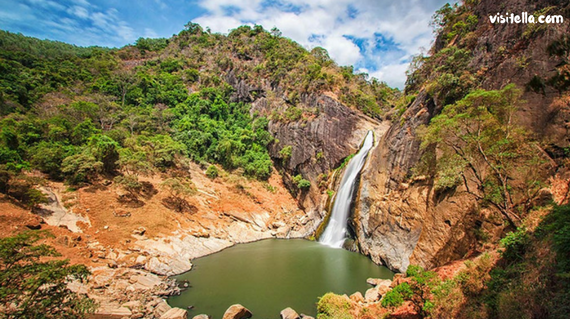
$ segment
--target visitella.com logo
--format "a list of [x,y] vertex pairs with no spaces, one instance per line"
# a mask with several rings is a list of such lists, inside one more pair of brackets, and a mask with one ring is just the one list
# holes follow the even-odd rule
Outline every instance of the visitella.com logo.
[[516,23],[522,23],[526,24],[530,23],[551,24],[560,24],[564,22],[564,17],[561,15],[538,15],[530,14],[527,12],[523,12],[520,14],[508,13],[504,14],[498,13],[494,15],[489,16],[490,22],[494,24],[498,23],[502,24],[509,23],[511,24]]

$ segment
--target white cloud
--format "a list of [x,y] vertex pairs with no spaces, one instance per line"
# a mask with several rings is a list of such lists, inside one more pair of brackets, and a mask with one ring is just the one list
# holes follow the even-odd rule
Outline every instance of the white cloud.
[[351,41],[344,37],[336,35],[333,35],[326,37],[321,46],[327,49],[331,57],[333,57],[336,62],[341,65],[353,65],[357,63],[362,57],[361,51],[358,46]]
[[78,5],[85,7],[89,7],[91,6],[89,2],[86,0],[74,0],[72,1]]
[[197,23],[201,25],[210,27],[212,31],[216,32],[227,33],[232,29],[233,29],[241,25],[246,24],[235,18],[219,16],[204,16],[206,17],[201,17],[193,20],[193,22]]
[[[398,1],[382,0],[362,0],[358,1],[342,0],[276,0],[269,5],[261,0],[200,0],[198,5],[207,10],[207,14],[193,20],[204,26],[208,26],[215,32],[225,33],[241,25],[255,23],[270,29],[274,26],[281,30],[283,35],[296,41],[309,49],[316,46],[321,46],[328,50],[331,57],[341,65],[353,64],[358,68],[366,68],[371,75],[393,86],[403,88],[407,63],[403,62],[409,60],[411,56],[418,53],[421,47],[429,47],[433,37],[429,24],[432,14],[447,1],[443,0],[402,0]],[[358,39],[358,44],[349,38]],[[230,6],[234,10],[227,10]]]
[[[143,31],[139,34],[125,21],[121,18],[118,10],[111,7],[99,8],[84,0],[57,1],[51,0],[0,0],[0,28],[18,32],[24,31],[27,35],[58,40],[85,46],[93,45],[116,46],[134,42],[136,38],[142,35]],[[144,33],[150,36],[156,37],[157,33],[146,27]]]
[[395,87],[403,88],[405,83],[406,78],[401,76],[404,75],[410,64],[406,63],[400,63],[398,64],[391,64],[382,66],[379,70],[368,72],[370,76],[386,82],[390,84]]
[[85,19],[89,17],[89,14],[87,9],[83,7],[79,6],[73,6],[69,8],[68,7],[67,12],[70,14],[82,19]]

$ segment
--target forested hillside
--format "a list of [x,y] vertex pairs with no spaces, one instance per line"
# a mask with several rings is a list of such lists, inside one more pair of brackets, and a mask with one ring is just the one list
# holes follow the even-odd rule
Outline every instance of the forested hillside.
[[[213,34],[190,22],[185,29],[171,39],[138,39],[136,44],[119,49],[83,48],[59,42],[40,40],[2,31],[0,35],[0,109],[2,114],[0,160],[2,167],[2,190],[32,204],[42,198],[31,189],[26,195],[14,183],[32,184],[37,182],[19,174],[30,169],[38,170],[54,180],[65,180],[68,184],[77,186],[92,182],[104,176],[126,175],[121,181],[137,187],[137,175],[184,167],[186,158],[203,165],[220,164],[226,171],[240,169],[244,175],[263,180],[271,176],[273,164],[266,147],[275,141],[267,129],[268,121],[283,122],[299,121],[315,116],[318,111],[300,103],[300,96],[328,92],[344,103],[373,117],[381,117],[388,109],[397,92],[379,81],[366,81],[366,75],[354,73],[352,67],[338,67],[323,48],[315,48],[310,52],[288,39],[281,37],[278,30],[266,31],[259,26],[238,28],[227,35]],[[267,117],[250,112],[250,103],[260,97],[273,97],[287,100],[286,109],[276,110]],[[216,167],[209,169],[215,175]]]

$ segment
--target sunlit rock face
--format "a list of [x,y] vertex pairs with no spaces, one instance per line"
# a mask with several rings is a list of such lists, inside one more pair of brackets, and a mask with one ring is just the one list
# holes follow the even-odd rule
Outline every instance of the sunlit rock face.
[[[430,268],[458,259],[475,250],[478,243],[477,233],[482,230],[491,237],[497,237],[505,226],[500,215],[490,209],[478,206],[472,198],[466,195],[463,185],[450,192],[436,193],[432,182],[424,176],[413,176],[413,168],[418,165],[422,154],[418,132],[419,127],[426,124],[442,110],[441,102],[424,92],[425,83],[416,84],[419,93],[399,121],[395,121],[376,148],[371,151],[369,162],[364,168],[358,196],[354,221],[361,251],[371,257],[374,261],[383,263],[393,270],[405,271],[411,263]],[[468,73],[478,77],[482,88],[490,90],[502,89],[507,83],[514,83],[523,93],[515,115],[517,123],[523,126],[532,136],[546,145],[546,152],[556,161],[559,148],[568,146],[570,142],[564,122],[568,122],[570,113],[560,111],[560,92],[553,86],[532,87],[532,79],[552,79],[563,58],[549,52],[548,46],[569,32],[569,24],[558,25],[545,32],[540,31],[528,36],[528,26],[524,24],[490,24],[488,16],[507,9],[511,12],[532,12],[559,3],[554,1],[546,0],[531,2],[514,0],[504,3],[488,0],[482,0],[474,8],[474,14],[479,18],[471,44],[464,44],[469,51]],[[437,38],[432,50],[436,52],[446,47],[445,35]],[[462,45],[464,39],[455,39],[446,46]],[[434,70],[424,70],[427,75]]]

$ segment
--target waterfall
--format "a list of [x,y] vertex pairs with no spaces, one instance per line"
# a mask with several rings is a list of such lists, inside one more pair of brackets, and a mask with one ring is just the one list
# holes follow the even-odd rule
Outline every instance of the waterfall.
[[373,144],[373,132],[369,131],[363,143],[361,148],[355,156],[349,161],[341,181],[340,186],[335,198],[329,222],[324,232],[320,237],[319,241],[324,244],[333,247],[340,248],[343,246],[347,233],[347,222],[349,217],[352,199],[356,187],[355,182],[365,162],[366,157]]

